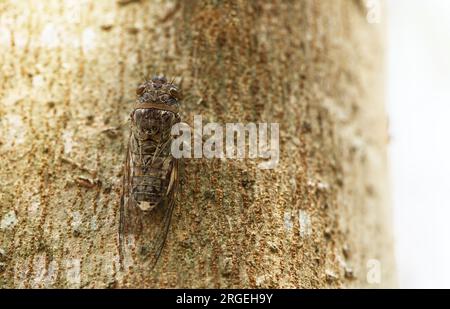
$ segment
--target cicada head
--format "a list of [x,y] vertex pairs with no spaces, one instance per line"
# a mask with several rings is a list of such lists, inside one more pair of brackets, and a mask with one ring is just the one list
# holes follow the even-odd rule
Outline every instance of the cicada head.
[[147,80],[138,86],[136,91],[137,97],[137,101],[140,103],[148,103],[159,104],[171,107],[179,107],[181,99],[181,95],[180,90],[173,82],[169,82],[164,76],[154,76],[151,80]]

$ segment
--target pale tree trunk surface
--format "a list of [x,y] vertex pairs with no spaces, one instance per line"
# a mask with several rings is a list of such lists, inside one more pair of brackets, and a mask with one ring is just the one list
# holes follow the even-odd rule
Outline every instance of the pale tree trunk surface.
[[[315,287],[389,287],[395,285],[390,217],[386,151],[388,139],[382,82],[383,62],[383,32],[380,26],[368,23],[363,1],[207,1],[16,1],[1,1],[0,9],[0,288],[59,287]],[[184,78],[183,120],[192,125],[194,115],[203,115],[203,122],[280,122],[280,163],[275,170],[260,170],[254,160],[222,160],[188,159],[167,242],[159,263],[152,272],[140,266],[139,249],[126,258],[130,270],[120,271],[118,243],[119,198],[128,129],[103,131],[116,127],[128,118],[137,84],[153,72]]]

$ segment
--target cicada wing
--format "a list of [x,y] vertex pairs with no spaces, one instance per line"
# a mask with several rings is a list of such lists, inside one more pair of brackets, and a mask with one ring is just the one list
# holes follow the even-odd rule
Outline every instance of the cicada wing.
[[177,188],[178,186],[178,162],[176,159],[172,159],[170,171],[169,185],[166,194],[158,207],[157,212],[158,219],[161,219],[159,227],[154,239],[152,240],[149,252],[148,261],[150,268],[153,269],[158,261],[160,257],[166,241],[175,204]]
[[[129,247],[126,243],[127,237],[132,235],[137,254],[143,259],[139,263],[143,265],[148,265],[150,269],[154,268],[160,256],[166,240],[175,203],[175,195],[177,190],[178,180],[178,162],[171,155],[164,158],[165,165],[168,166],[166,175],[167,183],[167,190],[161,194],[161,198],[157,205],[154,209],[146,211],[139,208],[138,203],[134,200],[132,192],[133,188],[133,165],[130,144],[127,151],[123,184],[123,192],[121,200],[120,223],[120,229],[119,236],[121,252],[120,256],[123,263],[125,250]],[[150,169],[155,168],[152,161],[148,167]]]
[[123,265],[124,254],[125,248],[125,241],[126,236],[130,230],[130,228],[133,224],[129,219],[133,217],[130,212],[132,212],[135,206],[131,197],[132,184],[131,181],[131,169],[132,165],[130,151],[131,133],[130,136],[126,151],[126,157],[124,166],[122,184],[122,189],[120,201],[119,222],[119,253],[120,257],[121,265]]
[[127,146],[125,163],[124,166],[122,186],[122,190],[120,202],[119,229],[119,254],[122,267],[124,263],[124,255],[128,245],[128,236],[141,234],[142,230],[142,211],[138,208],[137,203],[132,196],[133,182],[133,177],[132,177],[134,162],[132,161],[131,148],[131,141],[134,135],[130,134],[129,141]]

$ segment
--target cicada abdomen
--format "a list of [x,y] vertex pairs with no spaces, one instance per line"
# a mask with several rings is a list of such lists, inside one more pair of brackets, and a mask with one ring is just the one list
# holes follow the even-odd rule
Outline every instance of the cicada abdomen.
[[178,112],[179,104],[179,89],[172,82],[168,82],[165,77],[154,77],[150,81],[146,81],[137,88],[137,101],[130,116],[131,130],[128,145],[124,173],[120,212],[120,224],[119,237],[121,262],[123,263],[124,252],[129,248],[125,243],[129,235],[133,235],[134,247],[138,250],[137,254],[150,264],[150,268],[154,267],[160,255],[166,239],[174,206],[178,182],[178,161],[172,157],[170,150],[172,141],[171,130],[172,126],[181,120]]

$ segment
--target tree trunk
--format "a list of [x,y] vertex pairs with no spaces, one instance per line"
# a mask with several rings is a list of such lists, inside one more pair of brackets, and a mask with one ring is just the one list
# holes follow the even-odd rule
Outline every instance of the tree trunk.
[[[0,221],[0,287],[303,287],[388,287],[395,284],[389,204],[386,152],[388,137],[382,85],[383,57],[383,31],[379,25],[368,23],[363,1],[214,1],[30,1],[0,3]],[[204,122],[280,123],[280,161],[276,169],[260,170],[255,160],[185,159],[180,189],[165,248],[155,270],[144,269],[139,249],[128,255],[129,269],[120,270],[118,236],[120,190],[128,127],[116,128],[128,118],[137,84],[153,73],[162,73],[169,77],[183,77],[184,99],[181,110],[182,120],[192,125],[194,115],[201,115]]]

